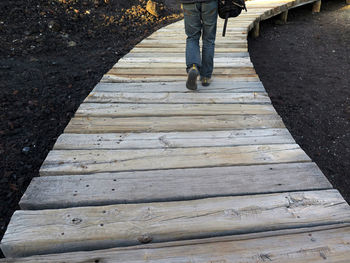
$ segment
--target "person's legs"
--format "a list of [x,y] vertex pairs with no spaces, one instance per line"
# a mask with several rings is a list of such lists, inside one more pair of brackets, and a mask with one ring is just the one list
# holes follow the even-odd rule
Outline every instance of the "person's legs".
[[217,18],[218,14],[217,5],[217,0],[213,0],[213,1],[202,3],[202,21],[203,33],[202,40],[203,38],[202,58],[202,66],[200,70],[200,74],[202,78],[211,78],[214,66],[214,61],[215,44],[217,24]]
[[193,3],[191,4],[183,4],[184,14],[185,27],[185,31],[187,36],[186,45],[186,60],[187,72],[193,67],[193,63],[200,71],[201,65],[201,61],[199,41],[201,34],[202,23],[201,22],[201,4],[197,3]]

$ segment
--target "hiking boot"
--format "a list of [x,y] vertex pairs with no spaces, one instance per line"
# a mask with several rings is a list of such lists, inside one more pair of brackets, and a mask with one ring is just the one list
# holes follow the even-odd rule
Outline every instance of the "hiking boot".
[[211,83],[211,78],[207,77],[203,77],[201,78],[202,86],[209,86]]
[[186,84],[187,89],[192,90],[196,90],[197,88],[197,78],[199,74],[199,72],[196,66],[197,65],[193,65],[193,66],[188,72],[188,76]]

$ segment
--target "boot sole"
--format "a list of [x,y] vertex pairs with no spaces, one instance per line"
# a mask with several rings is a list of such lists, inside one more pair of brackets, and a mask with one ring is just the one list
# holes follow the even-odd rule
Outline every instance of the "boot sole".
[[191,69],[188,74],[188,76],[186,84],[187,89],[192,90],[196,90],[197,88],[197,79],[198,75],[199,75],[197,71],[193,69]]

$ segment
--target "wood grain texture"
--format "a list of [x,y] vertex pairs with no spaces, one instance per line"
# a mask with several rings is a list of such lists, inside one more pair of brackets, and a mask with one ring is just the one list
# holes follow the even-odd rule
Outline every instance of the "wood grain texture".
[[[168,47],[160,48],[145,48],[139,47],[141,48],[136,47],[129,52],[134,53],[149,53],[147,52],[154,53],[173,53],[184,54],[185,52],[185,47],[181,47],[167,48]],[[215,49],[216,54],[217,53],[235,53],[235,52],[239,53],[248,52],[248,51],[247,47],[236,47],[238,48],[232,47],[219,47]]]
[[[155,66],[153,67],[160,66],[168,65],[171,63],[177,66],[182,65],[180,66],[184,67],[185,59],[184,57],[176,57],[178,58],[164,56],[150,57],[145,56],[143,57],[125,57],[119,60],[117,64],[114,65],[114,67],[124,67],[132,63],[132,65],[144,63],[147,63],[147,66]],[[214,58],[214,62],[215,66],[219,66],[220,67],[233,65],[238,66],[252,66],[252,63],[249,57],[244,57],[240,58],[238,57],[231,58],[223,57],[221,58]]]
[[17,211],[12,218],[7,231],[2,241],[1,247],[6,256],[27,256],[35,254],[65,252],[109,248],[118,246],[133,245],[148,242],[158,242],[201,238],[224,235],[240,234],[292,228],[296,228],[350,222],[350,209],[337,190],[325,190],[323,191],[298,192],[245,196],[216,198],[177,202],[120,205],[93,207],[85,207],[54,210],[26,211]]
[[55,150],[51,151],[44,162],[40,170],[41,176],[72,174],[88,174],[102,172],[131,171],[182,168],[210,167],[219,166],[244,165],[266,164],[294,162],[309,162],[310,159],[297,144],[278,144],[276,145],[253,145],[230,147],[176,148],[133,150],[74,150],[76,151]]
[[[136,61],[121,61],[116,64],[113,68],[118,69],[118,68],[123,69],[154,69],[163,70],[168,69],[181,71],[186,68],[185,63],[186,62],[172,62],[170,58],[168,61],[162,62],[161,61],[163,60],[158,59],[159,62],[145,61],[151,59],[146,59],[146,60],[142,62]],[[252,63],[250,62],[216,62],[215,65],[216,71],[232,68],[240,69],[243,68],[248,68],[252,69],[254,68]]]
[[231,104],[154,104],[150,104],[106,103],[83,103],[76,112],[75,117],[126,117],[159,116],[201,116],[206,115],[206,116],[229,115],[258,115],[277,114],[272,105]]
[[177,201],[213,197],[295,191],[329,189],[333,187],[314,163],[293,163],[289,164],[281,164],[223,167],[146,171],[92,174],[88,176],[83,175],[67,176],[53,176],[34,178],[21,200],[20,205],[22,209],[45,209],[103,205],[131,203],[145,203],[163,201]]
[[200,147],[229,146],[249,145],[260,144],[291,144],[295,142],[287,129],[251,129],[247,130],[214,131],[192,132],[179,132],[157,133],[124,133],[102,134],[63,134],[58,138],[54,147],[55,150],[104,149],[141,149],[164,148],[177,148]]
[[[163,76],[163,75],[156,76],[152,75],[118,75],[120,76],[115,75],[105,74],[101,80],[102,83],[127,83],[150,82],[155,83],[164,82],[171,82],[186,81],[187,78],[186,75]],[[223,81],[227,81],[229,80],[233,82],[256,82],[261,81],[257,75],[214,75],[215,80]]]
[[[185,41],[180,41],[182,42],[176,41],[169,41],[165,43],[161,41],[153,41],[155,42],[149,41],[143,41],[137,45],[137,48],[146,48],[144,49],[150,48],[154,49],[159,48],[173,48],[182,49],[186,47],[186,45]],[[228,48],[241,49],[245,49],[249,46],[248,45],[247,41],[242,40],[244,41],[232,41],[232,43],[225,41],[220,42],[220,41],[216,42],[215,46],[217,50]]]
[[105,263],[151,262],[164,263],[172,262],[187,263],[189,262],[196,263],[208,262],[204,260],[210,260],[210,262],[243,262],[247,263],[266,262],[272,261],[274,262],[297,263],[306,262],[311,263],[322,263],[326,262],[339,263],[346,263],[350,255],[349,245],[350,227],[343,227],[342,224],[330,226],[284,230],[251,234],[197,240],[165,243],[130,247],[126,248],[117,248],[87,252],[78,252],[38,256],[16,259],[0,259],[0,262],[13,263],[48,263],[60,263],[64,262],[77,263],[106,262]]
[[100,133],[137,132],[159,132],[192,131],[213,131],[222,130],[243,129],[266,128],[283,128],[285,127],[279,116],[275,115],[222,115],[218,116],[209,116],[157,117],[139,117],[123,118],[93,117],[76,117],[71,120],[65,130],[66,133],[79,133],[83,134]]
[[[127,93],[119,92],[121,93],[103,92],[91,92],[84,102],[86,103],[133,103],[137,108],[142,106],[139,104],[148,103],[154,104],[147,107],[154,107],[154,113],[157,113],[157,107],[161,107],[161,112],[170,111],[170,108],[174,110],[183,107],[195,111],[195,108],[200,108],[204,110],[202,115],[206,115],[206,111],[205,108],[210,108],[214,109],[215,107],[229,108],[246,107],[260,107],[257,105],[231,105],[234,104],[269,104],[271,103],[270,99],[266,93],[251,92],[239,93],[229,93],[231,94],[223,93],[179,93],[181,92],[173,93],[168,92],[150,93]],[[121,107],[127,107],[120,104],[114,106]],[[262,109],[268,105],[260,105]],[[157,104],[165,103],[167,105],[157,105]],[[232,104],[230,105],[217,105],[219,104]],[[170,105],[172,104],[182,104],[180,105]],[[269,112],[275,112],[274,110]],[[133,104],[126,104],[129,105]]]
[[[183,66],[180,68],[173,68],[170,63],[168,68],[157,68],[147,67],[139,68],[135,67],[123,68],[113,68],[106,74],[113,75],[154,75],[159,76],[157,75],[169,76],[176,75],[174,76],[182,75],[187,76],[186,68]],[[232,68],[225,67],[221,68],[214,68],[213,74],[214,76],[219,75],[256,75],[255,69],[252,67],[246,67]]]
[[[145,83],[99,83],[93,90],[91,95],[97,92],[103,92],[126,93],[180,93],[191,94],[194,92],[187,90],[185,82],[167,82],[149,83]],[[215,80],[214,78],[212,85],[204,88],[204,87],[199,86],[195,94],[197,95],[201,93],[265,93],[265,90],[261,82],[245,82],[223,81]],[[133,95],[137,96],[138,94]]]
[[[152,53],[146,52],[144,53],[130,53],[126,54],[123,58],[148,58],[164,57],[173,58],[179,58],[179,54],[175,53],[167,52],[169,53]],[[249,53],[247,52],[236,52],[234,53],[215,53],[214,58],[214,60],[218,58],[247,58],[249,57]]]

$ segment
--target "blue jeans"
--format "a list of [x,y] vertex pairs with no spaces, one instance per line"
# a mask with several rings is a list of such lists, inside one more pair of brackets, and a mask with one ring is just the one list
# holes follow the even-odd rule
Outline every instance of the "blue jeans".
[[[186,46],[186,59],[187,71],[195,64],[199,70],[202,77],[211,77],[212,75],[214,65],[213,61],[214,57],[217,22],[218,11],[217,8],[218,4],[216,0],[208,2],[187,4],[183,4],[184,13],[185,29],[187,37]],[[203,47],[202,48],[202,60],[200,53],[199,40],[202,34]]]

